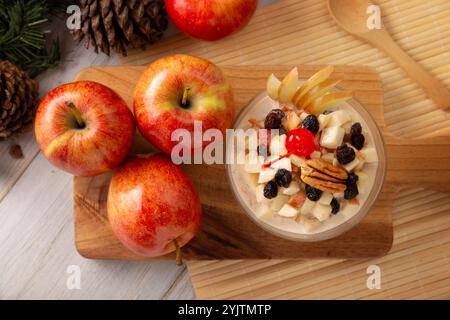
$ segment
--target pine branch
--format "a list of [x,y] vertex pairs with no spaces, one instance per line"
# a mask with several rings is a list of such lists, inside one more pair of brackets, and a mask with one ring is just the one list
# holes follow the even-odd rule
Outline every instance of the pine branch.
[[53,41],[49,50],[47,48],[46,33],[42,30],[48,20],[49,6],[46,0],[0,0],[0,60],[8,60],[19,66],[26,71],[33,77],[47,69],[57,66],[60,56],[58,41]]

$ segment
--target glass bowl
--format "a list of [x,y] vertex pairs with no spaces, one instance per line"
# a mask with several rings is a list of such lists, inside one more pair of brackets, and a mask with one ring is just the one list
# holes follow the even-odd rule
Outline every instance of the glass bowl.
[[[237,169],[239,165],[231,163],[229,156],[235,154],[231,148],[235,148],[234,136],[228,137],[226,154],[227,158],[226,170],[229,181],[234,194],[237,200],[248,216],[252,220],[263,229],[270,233],[287,239],[299,241],[321,241],[336,237],[344,233],[354,227],[366,217],[377,198],[382,188],[386,172],[386,153],[384,141],[381,133],[373,118],[359,100],[353,98],[349,101],[338,103],[349,106],[358,113],[361,117],[365,126],[366,131],[370,132],[373,145],[376,149],[378,157],[378,161],[371,189],[365,195],[365,199],[358,209],[357,212],[347,217],[341,217],[337,220],[335,225],[328,226],[325,230],[319,230],[316,232],[306,232],[299,227],[298,230],[287,230],[279,227],[274,223],[260,219],[256,213],[256,202],[255,189],[250,182],[246,180],[245,174],[250,175]],[[235,120],[233,129],[245,129],[249,128],[249,124],[248,119],[255,118],[259,120],[264,118],[268,111],[278,107],[278,103],[270,98],[265,91],[258,94],[240,111]],[[289,223],[296,224],[292,219]],[[295,229],[295,227],[289,229]]]

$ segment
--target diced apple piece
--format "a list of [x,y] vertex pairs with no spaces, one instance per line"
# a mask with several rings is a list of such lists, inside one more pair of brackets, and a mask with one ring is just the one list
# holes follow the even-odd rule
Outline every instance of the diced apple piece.
[[282,188],[282,193],[286,195],[293,195],[300,191],[300,187],[298,183],[295,181],[291,181],[291,182],[288,188]]
[[318,119],[320,130],[322,130],[327,127],[330,120],[330,115],[319,114]]
[[341,199],[344,198],[344,192],[336,192],[338,193],[333,193],[333,197],[337,199]]
[[272,168],[265,168],[260,172],[258,182],[259,184],[264,183],[266,183],[274,179],[275,175],[277,170],[276,170]]
[[320,159],[321,157],[321,152],[319,151],[315,151],[311,153],[310,156],[311,159]]
[[298,87],[298,71],[297,67],[295,67],[289,72],[281,82],[278,93],[278,99],[282,102],[286,103],[290,103]]
[[286,158],[281,159],[271,164],[271,168],[276,170],[283,169],[290,171],[292,171],[292,168],[290,159],[286,157]]
[[344,129],[340,127],[331,127],[324,129],[322,132],[320,143],[321,146],[327,148],[331,149],[335,149],[342,144],[342,143],[345,133]]
[[331,214],[332,209],[330,205],[325,205],[318,203],[317,203],[313,211],[313,216],[317,218],[320,222],[327,220]]
[[278,95],[279,90],[281,83],[281,81],[273,74],[271,74],[268,79],[267,82],[267,88],[266,86],[267,93],[272,99],[277,100],[279,96]]
[[292,100],[292,102],[296,105],[300,102],[303,97],[310,92],[313,88],[327,80],[330,76],[334,70],[334,66],[328,66],[322,69],[312,76],[301,85],[294,94]]
[[288,218],[295,218],[299,212],[297,208],[295,208],[288,204],[284,204],[282,208],[279,210],[278,215]]
[[335,157],[333,153],[325,153],[327,154],[323,154],[321,157],[321,159],[322,159],[330,163],[333,163],[333,161]]
[[290,198],[288,202],[291,206],[298,208],[302,207],[307,198],[306,199],[306,194],[302,191],[299,192],[295,194],[291,197]]
[[277,157],[285,155],[287,152],[285,145],[286,137],[285,133],[282,135],[273,137],[270,142],[270,154]]
[[349,113],[345,110],[338,110],[334,112],[330,114],[329,113],[330,119],[328,125],[330,127],[337,126],[341,126],[346,123],[350,121],[351,121],[351,119]]
[[289,156],[290,161],[291,159],[292,164],[296,166],[296,167],[300,167],[301,165],[305,160],[305,158],[300,157],[294,154],[293,154]]
[[365,172],[363,171],[359,171],[354,173],[357,175],[358,175],[359,180],[363,181],[367,181],[369,179],[369,175]]
[[313,212],[314,208],[316,204],[317,203],[310,200],[307,198],[304,203],[301,209],[301,214],[303,215],[307,215]]
[[333,195],[329,192],[323,192],[322,195],[318,201],[318,203],[325,205],[330,205],[331,202],[333,198]]
[[289,197],[285,195],[279,195],[273,199],[271,204],[270,208],[275,211],[279,211],[283,206],[285,204],[288,202]]
[[363,194],[366,193],[367,183],[367,182],[369,178],[368,174],[362,171],[358,171],[354,173],[359,176],[358,177],[357,185],[359,193],[359,194]]
[[350,172],[355,169],[358,165],[360,161],[359,160],[355,158],[353,161],[343,166],[347,172]]
[[306,231],[310,232],[318,228],[321,224],[321,222],[316,219],[313,219],[307,218],[303,220],[303,223],[305,227]]
[[305,109],[308,112],[316,114],[323,112],[326,108],[336,104],[342,101],[344,101],[352,98],[354,93],[350,92],[333,92],[325,95],[321,98],[320,99],[315,101],[308,105]]
[[364,158],[365,162],[369,163],[378,162],[378,158],[377,153],[375,148],[364,148],[364,149],[360,151]]
[[262,220],[266,220],[270,218],[272,215],[272,211],[267,204],[261,204],[257,209],[255,213],[258,218]]
[[300,117],[295,113],[297,112],[289,112],[286,117],[286,119],[285,128],[289,131],[298,128],[301,122],[301,121]]

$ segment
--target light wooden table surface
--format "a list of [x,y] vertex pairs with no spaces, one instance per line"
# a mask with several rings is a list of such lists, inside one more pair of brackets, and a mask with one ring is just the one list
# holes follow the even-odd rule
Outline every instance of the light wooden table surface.
[[[185,266],[178,267],[172,262],[143,262],[99,261],[87,260],[78,255],[74,246],[73,221],[72,176],[53,168],[40,153],[32,130],[13,140],[0,142],[0,299],[194,299],[195,295]],[[120,64],[115,54],[109,57],[75,45],[65,29],[64,21],[55,21],[56,29],[61,31],[61,46],[63,50],[63,61],[58,69],[46,72],[39,77],[41,97],[60,84],[72,81],[79,71],[90,66]],[[79,266],[81,274],[81,289],[68,289],[67,283],[71,266]],[[14,160],[7,154],[11,142],[20,144],[24,153],[24,159]],[[260,0],[260,6],[275,2],[275,0]],[[171,26],[168,35],[176,31]]]

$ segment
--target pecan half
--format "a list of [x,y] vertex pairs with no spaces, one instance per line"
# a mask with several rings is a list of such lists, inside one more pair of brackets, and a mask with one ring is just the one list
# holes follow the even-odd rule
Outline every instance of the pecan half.
[[334,193],[345,191],[346,187],[345,181],[348,177],[346,170],[338,166],[334,166],[330,163],[324,160],[320,159],[311,159],[304,162],[301,167],[301,180],[305,183],[317,189]]

